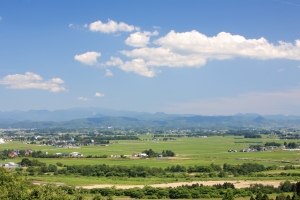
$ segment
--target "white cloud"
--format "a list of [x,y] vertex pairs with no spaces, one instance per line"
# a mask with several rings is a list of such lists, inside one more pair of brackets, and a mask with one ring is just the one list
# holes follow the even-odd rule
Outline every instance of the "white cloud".
[[125,63],[119,66],[119,68],[127,72],[135,72],[137,74],[142,75],[148,77],[153,77],[155,76],[157,72],[156,70],[152,68],[148,68],[147,65],[143,59],[133,59],[133,60],[125,62]]
[[54,83],[61,84],[65,82],[61,79],[59,78],[58,78],[52,78],[51,82],[52,81]]
[[109,76],[107,77],[112,76],[113,76],[113,74],[110,70],[106,69],[106,73],[105,76]]
[[[208,37],[196,31],[177,33],[175,31],[171,31],[165,36],[160,38],[154,42],[159,47],[151,48],[146,47],[142,48],[138,48],[131,51],[121,51],[122,54],[133,59],[131,62],[135,60],[144,60],[142,72],[140,65],[122,66],[121,64],[119,67],[127,72],[131,71],[144,76],[152,77],[155,75],[155,71],[153,71],[153,67],[200,67],[206,64],[206,60],[211,59],[216,59],[220,60],[227,59],[231,59],[236,57],[240,57],[265,60],[266,59],[287,59],[300,60],[300,40],[296,40],[294,44],[279,41],[277,45],[270,43],[264,38],[256,39],[247,39],[239,35],[232,35],[229,33],[222,32],[217,35],[218,36]],[[153,73],[143,73],[148,70],[147,69]]]
[[111,60],[104,63],[99,64],[102,66],[118,66],[123,64],[123,62],[120,58],[114,57],[113,56],[109,59]]
[[170,49],[161,47],[155,48],[146,48],[148,47],[144,48],[135,49],[131,51],[121,51],[122,54],[130,58],[134,58],[145,59],[146,61],[146,66],[149,67],[164,67],[162,66],[171,67],[198,67],[202,66],[206,64],[206,59],[196,54],[184,55],[186,54],[178,54],[171,51]]
[[293,89],[293,90],[273,92],[258,92],[252,93],[240,94],[234,97],[213,98],[209,99],[203,99],[185,103],[174,103],[167,107],[163,109],[165,112],[180,113],[185,113],[207,115],[232,115],[238,113],[248,113],[271,114],[277,114],[298,115],[300,111],[300,89]]
[[74,24],[70,23],[72,24],[69,24],[70,29],[71,28],[74,27]]
[[154,29],[161,29],[161,27],[157,26],[153,26]]
[[98,64],[97,58],[101,56],[101,53],[99,52],[87,52],[79,55],[75,55],[74,59],[84,64],[89,65],[94,65]]
[[1,22],[2,18],[0,15],[0,20]]
[[77,99],[81,101],[89,101],[92,100],[85,97],[78,97]]
[[[153,77],[160,72],[159,67],[192,67],[197,68],[205,65],[207,60],[216,60],[233,59],[238,57],[263,60],[272,59],[283,59],[300,60],[300,40],[295,40],[295,44],[280,41],[276,44],[268,42],[265,38],[253,39],[247,39],[240,35],[234,35],[225,32],[221,32],[215,36],[209,37],[195,30],[188,32],[178,33],[171,31],[166,35],[153,42],[158,47],[146,47],[150,42],[150,36],[158,35],[158,31],[150,32],[145,31],[141,32],[139,31],[131,34],[125,41],[126,44],[137,47],[131,51],[125,50],[119,52],[128,58],[123,59],[116,57],[111,57],[109,61],[102,63],[97,63],[97,57],[102,54],[95,52],[89,56],[85,55],[93,52],[88,52],[84,54],[75,56],[75,59],[85,64],[91,65],[108,66],[115,66],[127,72],[133,72],[142,76]],[[111,21],[108,23],[117,24]],[[134,28],[129,29],[134,31]]]
[[8,85],[7,86],[6,88],[13,89],[39,89],[48,90],[52,92],[66,91],[64,90],[66,90],[63,86],[59,85],[64,83],[63,79],[57,78],[51,78],[53,79],[47,81],[43,81],[43,79],[40,75],[32,73],[33,72],[26,72],[24,75],[20,74],[8,75],[0,79],[0,84],[4,85]]
[[284,69],[283,68],[276,71],[281,72],[285,70],[286,69]]
[[158,35],[158,31],[151,32],[145,31],[143,32],[137,32],[130,34],[130,35],[125,41],[126,44],[130,46],[137,47],[144,47],[148,45],[150,40],[150,36],[154,36]]
[[95,32],[109,33],[113,33],[121,31],[127,32],[138,31],[141,29],[138,27],[136,27],[132,25],[129,25],[123,22],[118,23],[114,21],[109,19],[107,23],[102,23],[101,21],[97,21],[90,24],[89,26],[89,30]]
[[95,94],[96,97],[104,97],[105,95],[101,93],[97,92]]
[[276,45],[268,42],[265,38],[253,39],[247,39],[242,36],[238,35],[232,35],[229,33],[224,32],[220,32],[217,36],[209,37],[203,34],[196,31],[187,32],[181,33],[177,33],[174,31],[170,31],[166,36],[162,37],[155,41],[156,44],[164,48],[169,48],[172,52],[176,52],[180,54],[197,54],[205,58],[218,59],[225,59],[237,57],[242,57],[260,59],[267,59],[282,58],[287,59],[300,60],[300,40],[295,40],[295,45],[281,41],[277,42],[280,44]]

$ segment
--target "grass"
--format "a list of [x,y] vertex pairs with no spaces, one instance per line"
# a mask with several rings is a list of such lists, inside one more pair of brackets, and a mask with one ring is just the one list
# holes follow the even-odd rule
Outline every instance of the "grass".
[[[175,141],[127,141],[121,140],[116,144],[111,144],[108,146],[86,146],[75,148],[65,148],[49,146],[29,144],[25,144],[15,141],[0,145],[0,151],[6,149],[29,149],[45,151],[50,154],[59,153],[64,153],[79,152],[85,155],[125,155],[129,156],[133,153],[139,153],[150,148],[157,152],[164,150],[171,150],[176,153],[176,157],[170,158],[154,158],[150,159],[130,158],[125,159],[115,158],[69,158],[44,159],[38,158],[39,161],[49,164],[55,164],[59,161],[65,165],[94,165],[98,164],[117,165],[129,166],[136,165],[165,168],[177,164],[186,166],[201,165],[209,165],[212,163],[222,165],[225,163],[232,164],[241,164],[249,162],[262,164],[266,166],[275,165],[281,166],[288,165],[299,165],[300,152],[294,151],[288,151],[278,150],[263,152],[256,152],[242,153],[244,152],[228,153],[229,148],[238,150],[249,147],[249,144],[258,143],[264,144],[275,140],[267,138],[252,139],[233,136],[219,137],[215,137],[201,138],[179,138]],[[116,181],[119,184],[149,184],[169,182],[174,182],[174,178],[167,179],[153,178],[141,179],[119,178],[115,180],[112,178],[108,178],[61,176],[45,176],[29,177],[27,178],[52,182],[63,182],[68,184],[79,185],[106,183],[115,184]],[[285,180],[285,177],[253,177],[253,179],[266,180]],[[281,170],[265,172],[264,173],[296,172],[300,174],[300,170]],[[19,162],[23,159],[19,157],[5,161],[1,163],[12,162]],[[283,144],[284,141],[275,141]],[[242,179],[246,179],[237,177],[235,180]],[[298,142],[290,140],[286,142]],[[298,180],[297,176],[292,178]],[[191,178],[199,181],[200,179]],[[146,136],[143,136],[146,140]]]
[[[83,158],[69,158],[47,159],[38,159],[49,164],[55,164],[57,161],[67,165],[92,164],[127,165],[125,166],[137,165],[161,167],[165,167],[178,164],[187,166],[196,165],[208,165],[212,163],[223,165],[224,163],[233,164],[241,164],[247,162],[254,162],[266,165],[287,165],[299,163],[300,152],[294,151],[284,151],[280,150],[264,152],[250,152],[246,153],[240,152],[232,153],[226,152],[230,149],[234,149],[238,150],[249,147],[249,144],[257,142],[262,142],[263,144],[268,141],[275,141],[266,138],[254,139],[238,139],[236,137],[220,137],[198,138],[180,138],[175,141],[118,141],[118,144],[112,144],[108,146],[86,146],[75,148],[63,148],[59,147],[23,144],[20,142],[12,142],[0,145],[0,150],[7,149],[29,149],[45,151],[50,154],[59,153],[66,153],[68,154],[75,151],[82,153],[86,156],[89,155],[125,155],[129,156],[134,153],[138,153],[150,148],[160,153],[163,150],[173,150],[178,155],[174,158],[162,159],[129,159],[109,158],[105,159]],[[22,158],[16,158],[14,159],[8,159],[17,162],[21,161]]]

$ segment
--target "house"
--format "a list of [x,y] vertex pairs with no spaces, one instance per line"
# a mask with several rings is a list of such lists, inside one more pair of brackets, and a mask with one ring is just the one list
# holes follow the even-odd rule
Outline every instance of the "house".
[[80,157],[78,156],[82,157],[84,155],[78,152],[73,152],[69,155],[72,157]]
[[15,153],[10,153],[9,152],[8,157],[13,158],[17,156],[17,154]]
[[8,162],[8,165],[11,166],[17,166],[17,164],[13,162]]
[[149,156],[145,153],[141,153],[137,155],[139,156],[137,157],[145,157]]
[[11,169],[9,168],[15,168],[19,167],[19,165],[13,162],[9,162],[6,164],[0,164],[0,167]]

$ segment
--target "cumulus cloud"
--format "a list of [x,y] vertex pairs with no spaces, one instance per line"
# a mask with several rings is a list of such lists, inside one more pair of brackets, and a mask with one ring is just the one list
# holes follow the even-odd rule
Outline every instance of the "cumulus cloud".
[[187,113],[191,114],[212,115],[232,115],[238,113],[248,113],[271,114],[290,114],[298,115],[300,110],[300,89],[293,89],[288,91],[268,92],[260,92],[248,93],[240,94],[234,97],[225,97],[219,98],[203,99],[190,102],[182,103],[174,103],[169,106],[162,109],[166,112],[177,113]]
[[217,36],[209,37],[203,34],[196,31],[187,32],[181,33],[177,33],[174,31],[170,31],[166,36],[162,37],[155,41],[156,44],[164,48],[168,48],[175,52],[182,54],[192,54],[194,53],[202,56],[206,58],[219,59],[225,59],[237,57],[243,57],[259,59],[266,59],[283,58],[287,59],[300,60],[300,40],[295,40],[295,45],[281,41],[277,42],[280,44],[276,45],[268,42],[265,38],[253,39],[246,39],[245,37],[238,35],[232,35],[229,33],[224,32],[220,32]]
[[74,59],[84,64],[89,65],[94,65],[98,64],[97,58],[101,56],[101,53],[99,52],[88,52],[78,55],[76,55],[75,54]]
[[26,72],[24,75],[20,74],[8,75],[0,79],[0,84],[5,85],[6,85],[6,88],[11,89],[37,89],[48,90],[52,92],[57,92],[66,90],[61,84],[65,83],[62,79],[58,78],[51,78],[53,79],[47,81],[43,81],[43,79],[40,75],[32,73],[33,72]]
[[113,74],[110,70],[106,69],[106,73],[105,76],[109,76],[107,77],[112,76],[113,76]]
[[85,97],[78,97],[77,99],[81,101],[89,101],[92,100]]
[[123,62],[120,58],[116,57],[114,57],[112,56],[109,61],[108,61],[104,63],[99,64],[104,67],[109,66],[118,66],[123,64]]
[[200,56],[196,54],[192,54],[188,55],[175,53],[170,50],[171,49],[161,47],[155,48],[150,48],[147,47],[143,48],[135,49],[131,51],[121,51],[122,54],[130,58],[138,58],[146,60],[146,66],[149,67],[160,67],[164,66],[169,67],[198,67],[202,66],[206,64],[206,62],[205,58],[201,57]]
[[140,75],[142,75],[148,77],[154,77],[158,71],[152,68],[148,68],[147,65],[143,59],[141,59],[137,58],[139,59],[134,59],[130,61],[128,61],[119,66],[119,68],[127,72],[134,72]]
[[104,97],[105,95],[101,93],[97,92],[95,94],[96,97]]
[[[215,59],[219,60],[228,59],[232,59],[238,57],[266,60],[267,59],[285,59],[300,60],[300,40],[296,40],[295,44],[279,41],[277,45],[270,43],[265,38],[253,39],[246,39],[245,37],[238,35],[231,35],[230,33],[220,32],[217,36],[209,37],[196,31],[177,33],[174,31],[170,31],[167,35],[160,38],[153,42],[159,47],[151,48],[147,47],[134,49],[130,51],[121,51],[122,54],[129,58],[132,58],[132,63],[135,63],[135,60],[143,60],[143,70],[141,71],[141,65],[134,65],[128,66],[120,65],[119,67],[127,72],[131,71],[141,75],[151,77],[155,76],[155,69],[153,72],[153,68],[158,67],[200,67],[206,64],[206,61]],[[143,73],[148,70],[147,69],[153,73]]]
[[[83,56],[75,59],[85,64],[91,65],[108,66],[115,66],[127,72],[133,72],[140,75],[148,77],[153,77],[161,71],[157,68],[164,67],[192,67],[197,68],[205,65],[208,60],[218,60],[233,59],[238,57],[263,60],[272,59],[283,59],[300,60],[300,40],[295,40],[295,43],[291,43],[280,41],[276,44],[268,42],[265,38],[252,39],[248,39],[240,35],[234,35],[225,32],[221,32],[215,36],[207,36],[195,30],[188,32],[179,33],[172,30],[164,36],[159,38],[153,42],[157,47],[146,47],[150,42],[150,36],[158,35],[158,31],[150,32],[145,31],[143,32],[139,31],[131,34],[125,41],[125,43],[136,48],[130,51],[124,50],[119,52],[126,58],[111,57],[109,61],[102,63],[97,63],[97,57],[102,54],[93,54],[87,58]],[[88,52],[83,55],[91,52]]]
[[148,45],[150,40],[150,36],[156,36],[158,35],[158,31],[151,32],[147,31],[143,31],[145,32],[137,32],[130,34],[130,35],[125,41],[126,44],[130,46],[137,47],[144,47]]
[[111,33],[120,32],[127,32],[138,31],[141,29],[138,27],[136,27],[132,25],[129,25],[123,22],[118,23],[114,21],[109,19],[107,23],[102,23],[104,22],[98,21],[94,22],[89,25],[89,30],[93,32]]

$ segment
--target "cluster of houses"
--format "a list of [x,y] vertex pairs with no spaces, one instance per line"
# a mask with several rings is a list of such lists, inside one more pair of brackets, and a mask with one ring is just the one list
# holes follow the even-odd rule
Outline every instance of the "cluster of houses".
[[[9,158],[13,158],[20,155],[21,154],[20,150],[12,150],[10,154],[9,152],[7,155]],[[28,150],[24,150],[22,153],[22,155],[26,155],[24,156],[29,155],[34,151],[32,149],[26,149]]]
[[[286,147],[284,146],[267,146],[269,147],[262,146],[254,148],[253,146],[248,147],[250,148],[245,148],[240,150],[240,152],[258,152],[272,150],[277,149],[281,149],[285,150]],[[228,150],[228,152],[239,152],[236,150]]]
[[267,147],[259,147],[258,149],[254,148],[252,148],[248,147],[250,148],[241,149],[240,152],[252,152],[267,151],[268,150]]
[[[34,151],[32,149],[29,149],[25,150],[12,150],[9,154],[8,152],[7,157],[12,158],[22,155],[22,156],[26,156],[31,155]],[[65,154],[61,153],[54,153],[53,155],[61,156],[66,157],[68,156],[73,157],[81,157],[85,156],[81,153],[77,152],[73,152],[69,154],[63,153]],[[43,154],[48,155],[48,152],[43,152]]]

